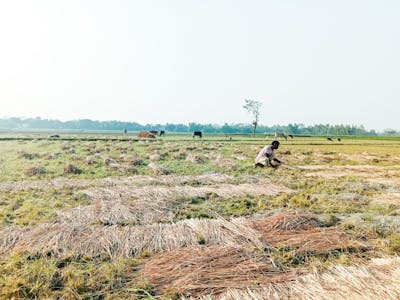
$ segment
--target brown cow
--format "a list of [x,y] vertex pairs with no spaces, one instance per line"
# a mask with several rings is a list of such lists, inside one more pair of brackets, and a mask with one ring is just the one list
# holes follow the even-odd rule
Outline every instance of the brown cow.
[[155,138],[155,135],[149,132],[145,131],[142,131],[138,133],[138,137],[141,138]]

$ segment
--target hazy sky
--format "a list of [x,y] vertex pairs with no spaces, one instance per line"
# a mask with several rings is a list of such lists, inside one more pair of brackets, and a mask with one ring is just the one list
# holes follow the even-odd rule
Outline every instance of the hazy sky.
[[281,1],[255,0],[169,0],[83,1],[2,0],[0,6],[0,116],[7,116],[56,118],[61,120],[83,118],[134,121],[142,123],[190,122],[213,123],[249,123],[251,118],[242,107],[245,98],[263,102],[260,122],[265,125],[295,123],[313,124],[322,123],[363,125],[369,129],[400,129],[399,115],[400,111],[400,1],[304,0]]

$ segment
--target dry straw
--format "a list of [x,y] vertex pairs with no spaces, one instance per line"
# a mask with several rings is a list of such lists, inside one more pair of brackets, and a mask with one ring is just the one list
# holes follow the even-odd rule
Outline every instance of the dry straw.
[[260,233],[261,240],[274,247],[281,247],[294,249],[299,254],[314,254],[325,253],[332,250],[349,249],[363,249],[367,246],[357,241],[352,240],[343,232],[334,227],[320,227],[325,225],[318,219],[316,215],[304,213],[296,211],[288,211],[279,213],[262,220],[250,221],[248,225]]
[[294,279],[293,275],[287,273],[283,273],[279,268],[275,267],[272,261],[264,255],[247,251],[242,248],[230,247],[223,246],[221,247],[210,246],[212,247],[195,246],[163,253],[154,256],[146,263],[141,271],[142,274],[159,293],[176,292],[189,296],[197,296],[205,294],[217,294],[222,292],[229,288],[242,288],[255,287],[273,282],[281,282]]
[[159,223],[143,226],[90,226],[77,223],[49,224],[43,224],[31,229],[21,229],[13,226],[1,231],[2,239],[0,250],[0,256],[7,256],[16,251],[27,251],[37,253],[52,253],[57,256],[85,256],[89,257],[108,256],[112,258],[137,256],[144,252],[155,252],[167,251],[202,243],[209,245],[221,245],[232,246],[239,245],[250,249],[263,247],[255,231],[243,225],[243,220],[239,219],[231,221],[222,219],[208,220],[191,219],[172,224],[163,224]]
[[219,295],[209,295],[199,298],[202,300],[252,300],[256,299],[265,300],[310,300],[363,299],[373,300],[378,299],[400,299],[400,258],[386,258],[374,259],[368,264],[361,264],[349,266],[338,265],[333,267],[328,272],[315,272],[309,275],[301,276],[294,281],[286,283],[277,283],[268,284],[261,288],[230,289]]

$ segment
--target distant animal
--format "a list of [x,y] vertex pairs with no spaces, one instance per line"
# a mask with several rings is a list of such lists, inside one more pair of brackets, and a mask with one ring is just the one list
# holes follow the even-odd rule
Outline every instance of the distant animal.
[[327,139],[328,141],[332,141],[333,143],[333,139],[329,137]]
[[50,138],[60,138],[60,136],[58,135],[51,135]]
[[127,134],[127,130],[128,129],[124,128],[124,134]]
[[193,134],[193,139],[195,136],[199,136],[197,137],[202,138],[202,132],[200,131],[194,131]]
[[275,133],[275,138],[281,137],[286,139],[287,141],[287,136],[283,133],[277,133],[279,132]]
[[158,131],[154,130],[153,130],[149,131],[149,132],[154,135],[158,135]]
[[142,131],[138,133],[138,137],[141,138],[155,138],[155,135],[147,131]]
[[338,138],[338,141],[341,142],[341,138]]
[[288,137],[290,137],[292,139],[295,137],[291,134],[289,134]]
[[159,134],[159,136],[165,136],[165,131],[163,130],[161,130]]

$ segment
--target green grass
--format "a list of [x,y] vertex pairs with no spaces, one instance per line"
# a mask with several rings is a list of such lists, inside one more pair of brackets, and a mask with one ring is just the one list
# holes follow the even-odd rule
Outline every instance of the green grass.
[[89,204],[89,200],[84,195],[69,188],[63,189],[56,189],[17,191],[0,191],[0,227],[11,225],[27,226],[28,225],[35,225],[42,222],[48,222],[54,220],[57,215],[57,211],[78,206],[79,205],[85,205]]

